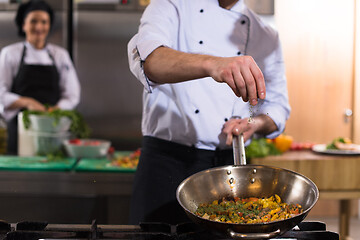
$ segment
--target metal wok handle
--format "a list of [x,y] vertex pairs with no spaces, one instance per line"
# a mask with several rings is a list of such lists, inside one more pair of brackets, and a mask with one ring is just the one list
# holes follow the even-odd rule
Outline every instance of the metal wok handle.
[[273,238],[280,234],[280,229],[277,230],[273,232],[267,233],[238,233],[232,230],[233,229],[228,229],[228,232],[231,238],[236,239],[248,240],[265,239]]
[[232,145],[233,145],[234,164],[235,165],[246,165],[245,149],[244,142],[244,138],[242,132],[239,136],[233,135],[233,141]]

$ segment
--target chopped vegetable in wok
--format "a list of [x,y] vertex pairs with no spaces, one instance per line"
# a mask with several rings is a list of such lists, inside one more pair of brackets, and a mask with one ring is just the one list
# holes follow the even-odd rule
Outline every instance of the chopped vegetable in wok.
[[274,221],[287,219],[297,215],[303,212],[301,205],[297,204],[292,204],[282,203],[280,197],[276,194],[268,198],[239,198],[235,197],[234,199],[230,200],[224,198],[220,201],[216,200],[209,204],[207,203],[200,204],[195,212],[195,214],[203,218],[215,221],[230,223],[243,223],[247,224],[258,223],[262,223]]

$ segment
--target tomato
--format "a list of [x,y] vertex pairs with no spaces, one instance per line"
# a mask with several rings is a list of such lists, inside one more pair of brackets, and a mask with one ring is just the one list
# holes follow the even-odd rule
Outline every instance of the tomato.
[[89,144],[93,146],[97,146],[100,145],[100,141],[90,141],[90,143]]
[[109,146],[108,152],[109,154],[113,154],[115,152],[115,148],[111,146],[110,148]]
[[293,142],[291,145],[290,149],[293,150],[309,150],[313,147],[314,143],[306,142]]
[[68,143],[75,145],[81,145],[81,140],[79,139],[72,139],[68,141],[70,142]]
[[293,142],[291,145],[290,149],[293,150],[302,150],[302,146],[301,143]]
[[94,140],[88,140],[90,141],[85,141],[83,144],[83,145],[88,146],[96,146],[100,145],[100,141]]
[[131,155],[132,158],[139,158],[141,153],[141,149],[139,147],[138,149],[134,151]]
[[274,139],[274,142],[275,146],[279,151],[284,152],[290,149],[291,145],[293,142],[293,137],[284,134],[280,134],[279,136]]
[[314,144],[312,143],[307,142],[303,144],[303,149],[307,149],[307,150],[311,149]]

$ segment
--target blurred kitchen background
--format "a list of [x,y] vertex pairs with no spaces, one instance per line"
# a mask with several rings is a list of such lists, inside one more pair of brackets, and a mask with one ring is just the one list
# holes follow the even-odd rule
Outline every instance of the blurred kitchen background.
[[[250,7],[279,32],[282,43],[285,60],[290,101],[292,112],[285,131],[297,141],[307,141],[315,143],[327,143],[336,137],[347,137],[360,144],[360,84],[359,71],[360,35],[359,4],[354,0],[339,1],[335,0],[247,0]],[[47,0],[56,9],[56,21],[49,41],[68,49],[73,59],[82,88],[81,101],[78,108],[92,129],[92,138],[110,139],[116,150],[133,150],[141,146],[142,85],[130,74],[127,59],[127,43],[137,31],[141,14],[149,1],[142,0]],[[23,40],[18,37],[14,21],[15,14],[19,0],[0,0],[0,49],[9,44]],[[309,216],[331,218],[338,215],[338,202],[334,200],[321,200]],[[357,219],[359,206],[358,200],[352,200],[352,216]],[[109,222],[122,222],[126,217],[114,216]],[[115,199],[115,201],[128,203],[128,199],[124,200]]]
[[[130,74],[127,61],[127,42],[136,33],[143,7],[136,1],[74,1],[72,7],[68,4],[73,1],[63,0],[48,0],[56,11],[56,21],[52,32],[49,41],[68,49],[73,58],[81,85],[81,101],[77,109],[84,117],[91,128],[93,137],[111,140],[113,145],[116,149],[135,149],[140,146],[141,132],[140,126],[141,118],[142,85]],[[18,4],[14,1],[0,4],[0,48],[9,44],[23,40],[17,36],[14,18]]]

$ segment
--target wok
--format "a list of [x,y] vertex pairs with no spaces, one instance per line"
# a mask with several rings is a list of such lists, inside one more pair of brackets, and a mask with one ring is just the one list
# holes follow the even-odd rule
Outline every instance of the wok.
[[[266,239],[275,237],[293,228],[305,218],[316,203],[319,197],[319,192],[317,186],[308,178],[298,173],[286,169],[274,167],[258,165],[246,165],[244,161],[243,165],[233,165],[213,168],[196,173],[187,178],[178,186],[176,194],[177,200],[191,220],[203,226],[216,233],[229,236],[234,239]],[[227,197],[233,198],[235,196],[240,198],[255,197],[269,197],[275,194],[279,195],[283,202],[296,204],[300,204],[303,209],[302,213],[291,218],[267,223],[243,224],[226,223],[205,219],[194,214],[199,204],[203,203],[207,203]]]

